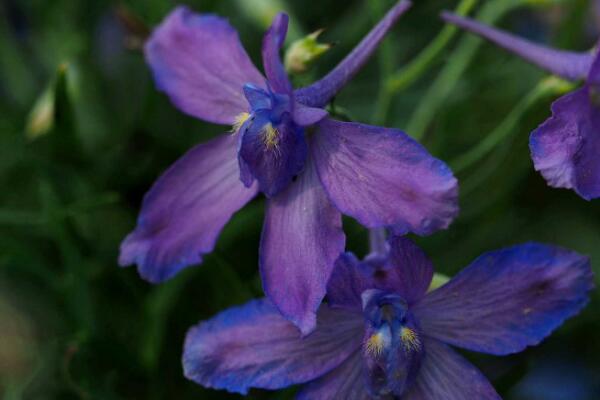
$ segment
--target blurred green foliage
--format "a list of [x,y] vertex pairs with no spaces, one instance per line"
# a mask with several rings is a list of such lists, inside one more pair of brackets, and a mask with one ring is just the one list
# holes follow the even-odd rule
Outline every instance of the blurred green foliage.
[[[154,87],[140,50],[145,36],[175,4],[169,0],[86,1],[3,0],[0,4],[0,209],[0,396],[5,399],[224,399],[238,396],[203,389],[183,378],[180,363],[182,343],[187,328],[225,308],[262,295],[257,269],[257,252],[263,214],[261,198],[236,214],[201,267],[190,268],[163,285],[153,286],[139,279],[134,268],[119,269],[116,262],[120,240],[133,228],[141,199],[159,173],[197,142],[205,141],[227,129],[197,121],[178,112]],[[413,126],[424,144],[437,156],[460,166],[462,214],[449,230],[416,241],[431,255],[438,270],[451,275],[484,251],[531,240],[560,244],[591,256],[596,270],[600,259],[600,203],[586,202],[569,191],[548,188],[532,167],[527,146],[528,133],[548,116],[551,92],[522,104],[545,75],[535,68],[466,34],[444,33],[442,46],[426,56],[425,68],[381,103],[382,92],[392,73],[409,64],[444,27],[436,17],[440,10],[456,8],[453,0],[422,0],[400,21],[378,54],[334,102],[358,121],[384,120],[392,127]],[[354,46],[392,2],[379,0],[375,7],[363,0],[306,2],[298,0],[263,0],[248,8],[248,1],[188,1],[194,9],[228,16],[257,65],[261,36],[272,13],[282,8],[290,13],[293,23],[290,40],[324,27],[323,41],[337,43],[307,74],[294,78],[299,86],[322,75]],[[568,382],[579,396],[555,398],[599,399],[598,385],[600,372],[600,315],[598,295],[581,315],[569,321],[542,345],[515,356],[499,358],[469,355],[508,399],[534,398],[523,387],[538,375],[545,377],[540,387],[548,389],[569,370],[576,376]],[[510,1],[516,4],[497,16],[501,26],[534,39],[576,50],[591,48],[600,30],[587,1]],[[348,248],[363,256],[367,250],[366,230],[347,219]],[[492,133],[502,136],[489,151],[465,165],[463,156]],[[281,392],[253,391],[252,398],[284,399],[292,397],[293,389]],[[501,0],[482,0],[474,11],[483,13]]]

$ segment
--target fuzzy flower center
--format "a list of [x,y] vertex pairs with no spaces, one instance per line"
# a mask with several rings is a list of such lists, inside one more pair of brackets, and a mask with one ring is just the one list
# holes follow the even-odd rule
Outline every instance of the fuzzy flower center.
[[366,325],[363,349],[364,358],[368,372],[368,387],[372,395],[376,397],[388,395],[401,396],[413,383],[419,369],[423,353],[423,347],[417,322],[408,308],[407,304],[398,294],[377,290],[367,290],[362,294],[363,304],[363,312]]

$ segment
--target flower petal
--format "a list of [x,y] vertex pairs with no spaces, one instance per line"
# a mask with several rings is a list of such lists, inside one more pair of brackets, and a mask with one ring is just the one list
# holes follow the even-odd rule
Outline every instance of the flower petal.
[[300,173],[304,166],[308,150],[303,131],[291,122],[289,114],[285,115],[282,123],[276,126],[272,126],[266,113],[257,112],[254,120],[243,127],[239,151],[240,166],[243,172],[242,178],[247,187],[255,178],[258,182],[259,188],[267,197],[273,197],[287,187],[295,176]]
[[443,343],[433,339],[424,338],[425,355],[415,385],[402,398],[408,400],[463,400],[467,399],[488,400],[502,400],[485,376],[471,364]]
[[243,84],[250,83],[264,88],[265,80],[255,67],[242,46],[237,33],[226,20],[210,14],[195,14],[186,7],[180,6],[170,13],[152,35],[145,47],[146,58],[152,70],[157,86],[168,95],[177,108],[188,114],[207,121],[222,124],[234,124],[237,115],[248,110],[248,105],[242,91]]
[[344,249],[345,241],[340,214],[329,202],[316,175],[312,162],[308,159],[305,171],[283,192],[268,201],[264,226],[261,240],[260,265],[264,291],[285,316],[300,328],[303,334],[307,334],[315,328],[315,313],[325,295],[327,282],[331,274],[335,261]]
[[288,94],[292,94],[292,87],[280,57],[279,53],[284,43],[287,33],[289,18],[287,14],[283,13],[279,13],[275,17],[271,26],[264,36],[262,46],[262,52],[263,64],[268,81],[272,88],[279,93]]
[[574,189],[582,198],[589,200],[600,196],[600,138],[598,134],[600,130],[600,110],[590,100],[591,92],[591,86],[586,86],[556,100],[552,106],[552,116],[531,134],[530,141],[530,150],[535,167],[544,177],[550,186],[554,187]]
[[445,285],[429,293],[413,310],[425,334],[441,341],[471,350],[499,355],[509,354],[521,351],[527,346],[536,345],[567,319],[578,313],[588,302],[588,292],[594,286],[589,259],[574,252],[543,244],[530,243],[484,254]]
[[318,314],[319,327],[308,337],[302,338],[296,327],[287,321],[267,299],[252,301],[240,307],[235,307],[220,313],[215,317],[190,329],[187,335],[184,348],[183,361],[184,372],[186,377],[204,386],[246,394],[251,387],[269,389],[277,389],[315,379],[335,368],[343,362],[360,347],[363,322],[359,314],[321,307]]
[[457,182],[449,168],[441,161],[431,156],[425,148],[399,130],[376,127],[362,124],[336,121],[328,118],[318,124],[311,150],[314,156],[320,178],[331,200],[342,213],[352,216],[367,227],[392,226],[396,235],[411,231],[423,236],[447,227],[458,213],[457,196]]
[[313,125],[317,123],[326,117],[327,117],[328,113],[327,111],[321,108],[317,108],[307,107],[297,102],[294,109],[294,114],[293,118],[295,123],[300,126],[308,126]]
[[424,252],[408,238],[396,236],[389,239],[390,248],[390,252],[387,270],[389,274],[387,280],[408,303],[409,305],[421,299],[427,291],[433,277],[433,266],[431,262]]
[[350,357],[341,365],[322,377],[308,384],[301,389],[297,396],[297,400],[332,399],[357,400],[367,400],[372,399],[367,390],[364,375],[364,363],[361,352],[358,351]]
[[328,284],[327,295],[328,302],[331,306],[353,310],[362,310],[361,296],[364,291],[371,289],[376,289],[398,293],[411,305],[421,299],[429,287],[433,274],[433,267],[431,262],[420,248],[407,238],[396,236],[389,240],[389,254],[384,256],[378,255],[370,255],[362,263],[351,253],[345,253],[338,259]]
[[240,182],[236,154],[237,137],[233,135],[223,135],[206,143],[198,145],[189,151],[161,176],[144,198],[136,229],[122,242],[119,262],[121,266],[137,263],[141,276],[152,282],[161,282],[171,277],[188,265],[201,263],[203,254],[212,251],[219,233],[232,215],[254,197],[257,192],[256,185],[248,189]]
[[558,50],[539,45],[511,34],[502,31],[482,24],[476,21],[447,12],[443,12],[442,17],[446,22],[451,23],[480,36],[488,40],[551,73],[573,81],[586,78],[591,67],[594,57],[593,53],[580,53]]
[[324,77],[318,81],[308,86],[295,91],[296,100],[307,106],[316,107],[324,107],[356,74],[368,60],[376,49],[383,38],[396,22],[400,16],[410,8],[412,2],[405,0],[401,0],[393,7],[388,12],[383,18],[343,60],[331,71]]

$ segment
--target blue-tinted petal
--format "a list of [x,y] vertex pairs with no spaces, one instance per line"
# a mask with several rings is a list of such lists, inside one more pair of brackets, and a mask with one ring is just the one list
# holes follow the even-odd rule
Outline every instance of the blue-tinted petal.
[[447,227],[458,213],[458,192],[457,181],[446,164],[432,156],[425,148],[401,131],[355,123],[341,122],[326,118],[318,124],[311,147],[320,178],[330,199],[341,212],[354,218],[367,227],[391,226],[397,234],[412,232],[425,235]]
[[307,106],[318,107],[323,107],[350,81],[368,60],[386,34],[393,26],[400,16],[411,6],[411,1],[403,0],[397,3],[384,17],[342,61],[331,71],[324,77],[318,81],[306,87],[295,91],[296,100]]
[[237,33],[226,20],[212,15],[203,15],[195,14],[185,7],[181,6],[176,8],[161,24],[154,32],[146,44],[145,49],[146,58],[151,68],[158,87],[167,94],[175,105],[184,112],[201,119],[220,124],[233,124],[237,115],[248,110],[248,106],[242,91],[243,85],[247,83],[264,86],[264,78],[254,66],[241,44]]
[[437,340],[424,338],[425,355],[417,379],[412,389],[401,398],[407,400],[502,400],[485,376],[471,364],[447,346]]
[[263,286],[266,294],[286,317],[299,327],[305,335],[313,330],[315,325],[315,313],[325,295],[327,283],[331,274],[335,261],[344,249],[345,241],[340,214],[329,202],[316,175],[311,161],[309,160],[305,171],[283,192],[268,201],[261,242],[260,257],[260,264]]
[[266,300],[254,300],[242,306],[229,309],[208,320],[190,329],[187,335],[184,348],[183,361],[184,372],[186,377],[204,386],[246,394],[249,388],[277,389],[319,378],[338,366],[361,346],[362,322],[360,315],[339,310],[331,310],[325,306],[320,309],[318,315],[318,328],[308,337],[302,338],[296,327],[283,318],[274,306]]
[[530,149],[535,168],[542,174],[550,186],[555,187],[573,189],[583,198],[589,200],[600,197],[600,134],[600,107],[591,102],[592,86],[587,85],[582,88],[566,95],[554,102],[552,106],[552,116],[532,133],[530,140]]
[[258,111],[241,129],[239,153],[241,168],[243,172],[242,179],[247,186],[251,182],[246,179],[250,176],[258,181],[259,189],[268,197],[273,197],[287,187],[295,176],[303,169],[308,149],[302,129],[293,124],[289,114],[285,114],[281,122],[276,125],[271,122],[268,112]]
[[447,343],[475,351],[501,355],[518,352],[531,345],[536,345],[567,319],[578,313],[588,302],[589,292],[594,285],[589,259],[574,252],[553,246],[531,243],[487,253],[481,256],[445,285],[429,293],[413,310],[425,334]]
[[350,309],[361,309],[361,295],[365,290],[376,289],[394,292],[399,294],[410,304],[416,303],[426,293],[433,275],[433,266],[423,251],[410,240],[404,237],[394,237],[389,240],[389,253],[385,255],[371,255],[361,262],[351,253],[343,254],[337,261],[328,285],[327,296],[329,304],[335,307]]
[[273,106],[272,97],[267,90],[256,86],[252,84],[245,84],[243,87],[244,94],[249,104],[251,111],[266,110],[270,110]]
[[342,364],[324,376],[308,384],[301,389],[297,396],[298,400],[334,399],[355,400],[368,400],[372,398],[366,389],[366,384],[364,374],[364,364],[362,356],[362,352],[358,351]]
[[482,24],[476,21],[450,13],[444,12],[441,17],[447,22],[451,23],[485,38],[505,49],[536,65],[545,70],[569,80],[578,80],[586,78],[590,69],[595,56],[590,53],[580,53],[558,50],[539,45],[511,34],[502,31]]
[[306,107],[299,103],[296,103],[294,110],[294,114],[293,118],[295,123],[300,126],[308,126],[313,125],[317,123],[323,119],[328,115],[327,111],[321,108]]
[[211,252],[221,230],[235,212],[241,208],[257,194],[256,184],[248,189],[240,182],[238,165],[236,159],[236,136],[225,134],[217,138],[193,148],[180,159],[161,176],[144,198],[136,229],[122,242],[119,262],[121,266],[137,264],[140,274],[146,279],[152,282],[160,282],[171,277],[184,267],[202,262],[202,254]]
[[274,91],[285,94],[292,94],[292,87],[280,57],[279,53],[284,43],[287,33],[289,17],[285,13],[280,13],[276,15],[270,28],[266,33],[263,39],[262,50],[263,64],[267,78]]

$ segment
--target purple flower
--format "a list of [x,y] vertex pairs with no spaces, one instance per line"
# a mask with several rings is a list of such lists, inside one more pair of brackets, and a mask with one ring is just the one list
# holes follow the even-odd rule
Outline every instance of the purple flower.
[[265,292],[282,313],[307,333],[314,328],[317,309],[326,291],[326,285],[336,260],[344,248],[345,238],[342,228],[341,213],[349,215],[368,227],[390,226],[396,233],[413,232],[424,235],[448,226],[457,213],[457,183],[449,168],[401,131],[333,120],[323,108],[360,69],[395,22],[411,6],[408,1],[397,3],[348,56],[324,78],[306,87],[294,91],[278,56],[286,35],[288,17],[280,13],[264,37],[262,51],[266,80],[253,65],[243,48],[236,32],[225,20],[213,15],[197,15],[182,6],[173,11],[155,31],[145,47],[146,56],[158,85],[179,109],[197,118],[216,123],[233,125],[233,131],[193,148],[161,176],[144,199],[137,227],[122,243],[119,263],[123,266],[137,263],[141,276],[152,282],[163,282],[188,265],[201,263],[203,255],[212,251],[220,231],[233,214],[261,192],[267,196],[266,213],[260,248],[260,268]]
[[530,243],[484,254],[442,287],[428,292],[433,273],[432,265],[422,251],[406,238],[396,237],[390,240],[387,255],[373,254],[360,263],[352,253],[343,254],[339,259],[328,286],[327,304],[320,307],[316,331],[303,338],[277,311],[268,300],[256,300],[228,310],[190,329],[184,347],[183,364],[186,377],[204,386],[246,394],[250,387],[276,389],[303,383],[298,397],[302,399],[340,399],[399,398],[410,400],[500,399],[486,377],[447,345],[451,345],[474,351],[497,355],[512,354],[539,343],[568,318],[579,312],[588,303],[588,292],[593,288],[593,278],[588,258],[571,251],[548,245]]
[[574,189],[583,199],[590,200],[600,196],[600,135],[596,134],[600,131],[600,58],[598,52],[580,53],[551,49],[528,41],[474,21],[448,13],[443,13],[443,18],[448,22],[475,33],[516,54],[526,60],[552,73],[572,81],[585,80],[582,87],[560,98],[552,104],[552,116],[531,133],[530,148],[535,169],[542,174],[551,187]]

